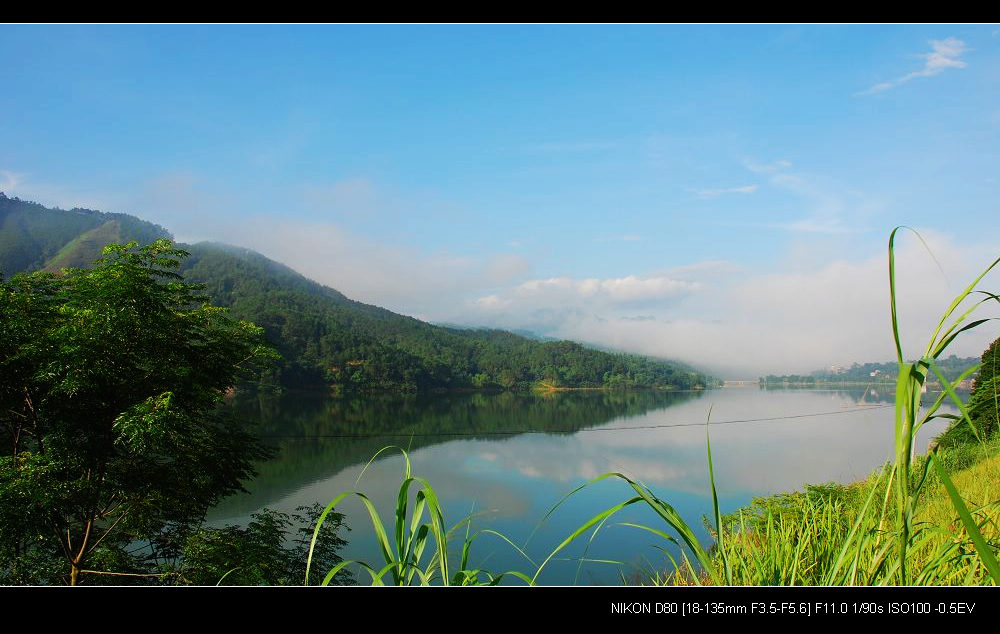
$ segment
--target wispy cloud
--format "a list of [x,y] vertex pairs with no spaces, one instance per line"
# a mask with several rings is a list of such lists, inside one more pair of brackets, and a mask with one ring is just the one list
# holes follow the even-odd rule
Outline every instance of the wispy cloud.
[[479,298],[475,300],[475,304],[480,307],[487,310],[502,310],[511,307],[511,301],[503,299],[496,295],[487,295]]
[[770,223],[768,226],[793,232],[829,234],[840,234],[860,232],[865,230],[860,228],[847,226],[838,217],[821,217],[813,216],[790,222],[780,223]]
[[595,238],[594,237],[593,242],[601,243],[608,242],[637,242],[643,240],[642,236],[635,234],[623,234],[625,235],[607,236]]
[[750,171],[763,175],[769,185],[775,190],[789,193],[801,200],[804,208],[791,219],[772,219],[761,221],[739,221],[730,224],[734,226],[751,226],[782,230],[787,232],[829,235],[857,233],[866,231],[870,214],[878,207],[877,201],[870,200],[864,193],[847,189],[837,182],[816,174],[805,174],[791,171],[792,163],[784,159],[766,164],[757,163],[747,159],[743,165]]
[[953,37],[949,37],[943,40],[931,40],[930,44],[932,48],[931,52],[919,55],[924,61],[924,68],[911,72],[894,80],[878,83],[857,95],[865,95],[878,93],[886,91],[916,78],[934,76],[950,68],[964,68],[968,64],[960,58],[968,49],[966,44],[961,40]]
[[707,260],[685,265],[673,267],[667,270],[665,274],[673,278],[682,279],[687,279],[693,276],[698,277],[725,276],[737,274],[743,271],[743,267],[731,261],[725,260]]
[[5,191],[11,190],[17,187],[23,180],[23,175],[6,170],[0,170],[0,190]]
[[699,283],[671,279],[666,277],[653,277],[641,278],[633,275],[620,278],[608,278],[604,279],[592,278],[578,280],[568,277],[562,277],[528,281],[521,284],[514,290],[515,294],[524,297],[563,291],[587,299],[602,297],[613,302],[631,302],[643,300],[668,298],[678,296],[700,288]]
[[715,198],[723,195],[732,194],[751,194],[757,191],[759,185],[755,184],[742,186],[723,188],[702,189],[695,192],[699,198],[708,199]]
[[792,164],[790,161],[782,159],[769,163],[762,164],[748,159],[744,161],[744,165],[748,170],[757,173],[771,174],[783,170],[791,168]]
[[761,222],[755,221],[740,221],[721,223],[728,226],[739,227],[753,227],[779,230],[793,233],[831,235],[868,232],[868,227],[847,225],[840,217],[833,215],[814,214],[802,218],[786,221]]

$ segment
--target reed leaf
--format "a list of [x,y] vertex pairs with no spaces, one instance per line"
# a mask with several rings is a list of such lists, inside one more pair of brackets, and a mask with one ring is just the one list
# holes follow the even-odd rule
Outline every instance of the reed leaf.
[[972,541],[980,558],[993,579],[995,585],[1000,583],[1000,568],[992,548],[982,535],[977,524],[972,517],[968,509],[947,473],[941,466],[932,454],[928,459],[934,462],[935,469]]

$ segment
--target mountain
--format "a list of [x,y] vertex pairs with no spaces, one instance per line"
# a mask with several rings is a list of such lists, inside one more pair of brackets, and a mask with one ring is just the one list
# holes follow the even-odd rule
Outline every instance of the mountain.
[[[191,254],[182,263],[182,273],[188,281],[201,283],[212,303],[229,308],[234,317],[252,321],[263,327],[283,358],[263,380],[268,386],[322,384],[345,390],[428,391],[446,389],[524,389],[538,384],[547,387],[652,387],[686,389],[708,386],[711,379],[680,364],[633,355],[598,351],[570,341],[539,341],[506,331],[437,326],[353,300],[251,250],[218,243],[178,245]],[[136,240],[142,244],[170,234],[163,228],[130,216],[82,209],[64,210],[52,209],[0,195],[0,271],[6,276],[22,271],[85,265],[97,258],[104,243]]]
[[133,239],[145,245],[159,238],[173,238],[166,229],[126,214],[106,213],[88,209],[76,208],[70,210],[50,209],[39,204],[8,197],[0,191],[0,271],[9,276],[15,272],[34,270],[49,270],[55,272],[64,267],[87,266],[100,256],[102,247],[109,242],[126,242]]

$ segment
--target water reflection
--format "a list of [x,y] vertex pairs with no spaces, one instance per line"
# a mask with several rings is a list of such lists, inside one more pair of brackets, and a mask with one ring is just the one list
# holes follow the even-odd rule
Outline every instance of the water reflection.
[[[409,447],[415,473],[428,479],[439,493],[451,522],[471,512],[487,512],[481,523],[504,533],[535,556],[544,554],[589,517],[631,496],[622,482],[602,482],[574,496],[540,526],[539,522],[555,503],[580,484],[606,472],[619,472],[647,484],[697,526],[710,508],[705,421],[712,407],[710,429],[718,490],[724,513],[748,502],[752,496],[797,489],[804,484],[861,479],[892,456],[892,404],[867,390],[762,390],[754,388],[729,388],[707,392],[574,392],[549,395],[484,394],[338,399],[322,395],[290,395],[280,398],[242,398],[233,405],[241,414],[259,420],[262,433],[273,439],[281,451],[279,459],[263,465],[249,495],[229,499],[212,514],[217,521],[238,521],[264,504],[285,511],[353,488],[366,463],[377,450],[392,443]],[[587,554],[640,564],[635,557],[660,558],[647,534],[617,525],[605,527]],[[399,457],[387,457],[368,468],[358,488],[388,513],[398,489],[402,467]],[[562,562],[541,579],[548,583],[614,583],[619,572],[613,567]],[[352,556],[374,558],[375,546],[362,508],[347,504]],[[495,564],[495,569],[529,567],[508,546],[483,539],[480,556]],[[917,437],[920,450],[944,425],[936,421]],[[621,521],[655,521],[638,507],[622,516]],[[583,542],[570,555],[583,555]]]

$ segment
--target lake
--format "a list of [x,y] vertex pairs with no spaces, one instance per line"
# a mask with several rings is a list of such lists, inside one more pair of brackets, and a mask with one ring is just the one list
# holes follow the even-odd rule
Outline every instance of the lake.
[[[577,391],[546,394],[480,393],[415,396],[333,396],[323,393],[290,393],[279,396],[240,395],[231,405],[240,415],[258,422],[261,435],[280,450],[277,458],[259,466],[260,476],[248,485],[249,493],[226,499],[208,516],[211,524],[245,523],[249,514],[265,506],[287,512],[314,502],[326,503],[344,490],[364,491],[389,523],[404,469],[401,452],[386,452],[366,468],[374,453],[388,445],[407,447],[414,475],[426,478],[440,496],[448,525],[474,513],[473,529],[493,528],[520,546],[536,565],[588,518],[631,497],[632,491],[621,479],[607,479],[585,487],[549,513],[566,495],[589,480],[609,472],[620,472],[650,487],[657,496],[674,506],[707,544],[702,517],[712,513],[705,431],[710,433],[716,484],[723,514],[746,504],[755,496],[801,489],[802,485],[860,480],[891,458],[893,442],[893,396],[855,390],[760,389],[754,386],[695,392],[636,391],[632,392]],[[622,523],[635,522],[662,527],[652,512],[635,504],[608,521],[593,538],[583,537],[544,568],[538,582],[549,585],[615,584],[641,570],[667,570],[662,539]],[[481,533],[472,546],[472,563],[485,570],[534,572],[535,567],[501,538]],[[351,529],[343,556],[375,563],[380,559],[368,515],[355,498],[339,507]],[[931,421],[917,438],[918,451],[945,427],[945,422]]]

